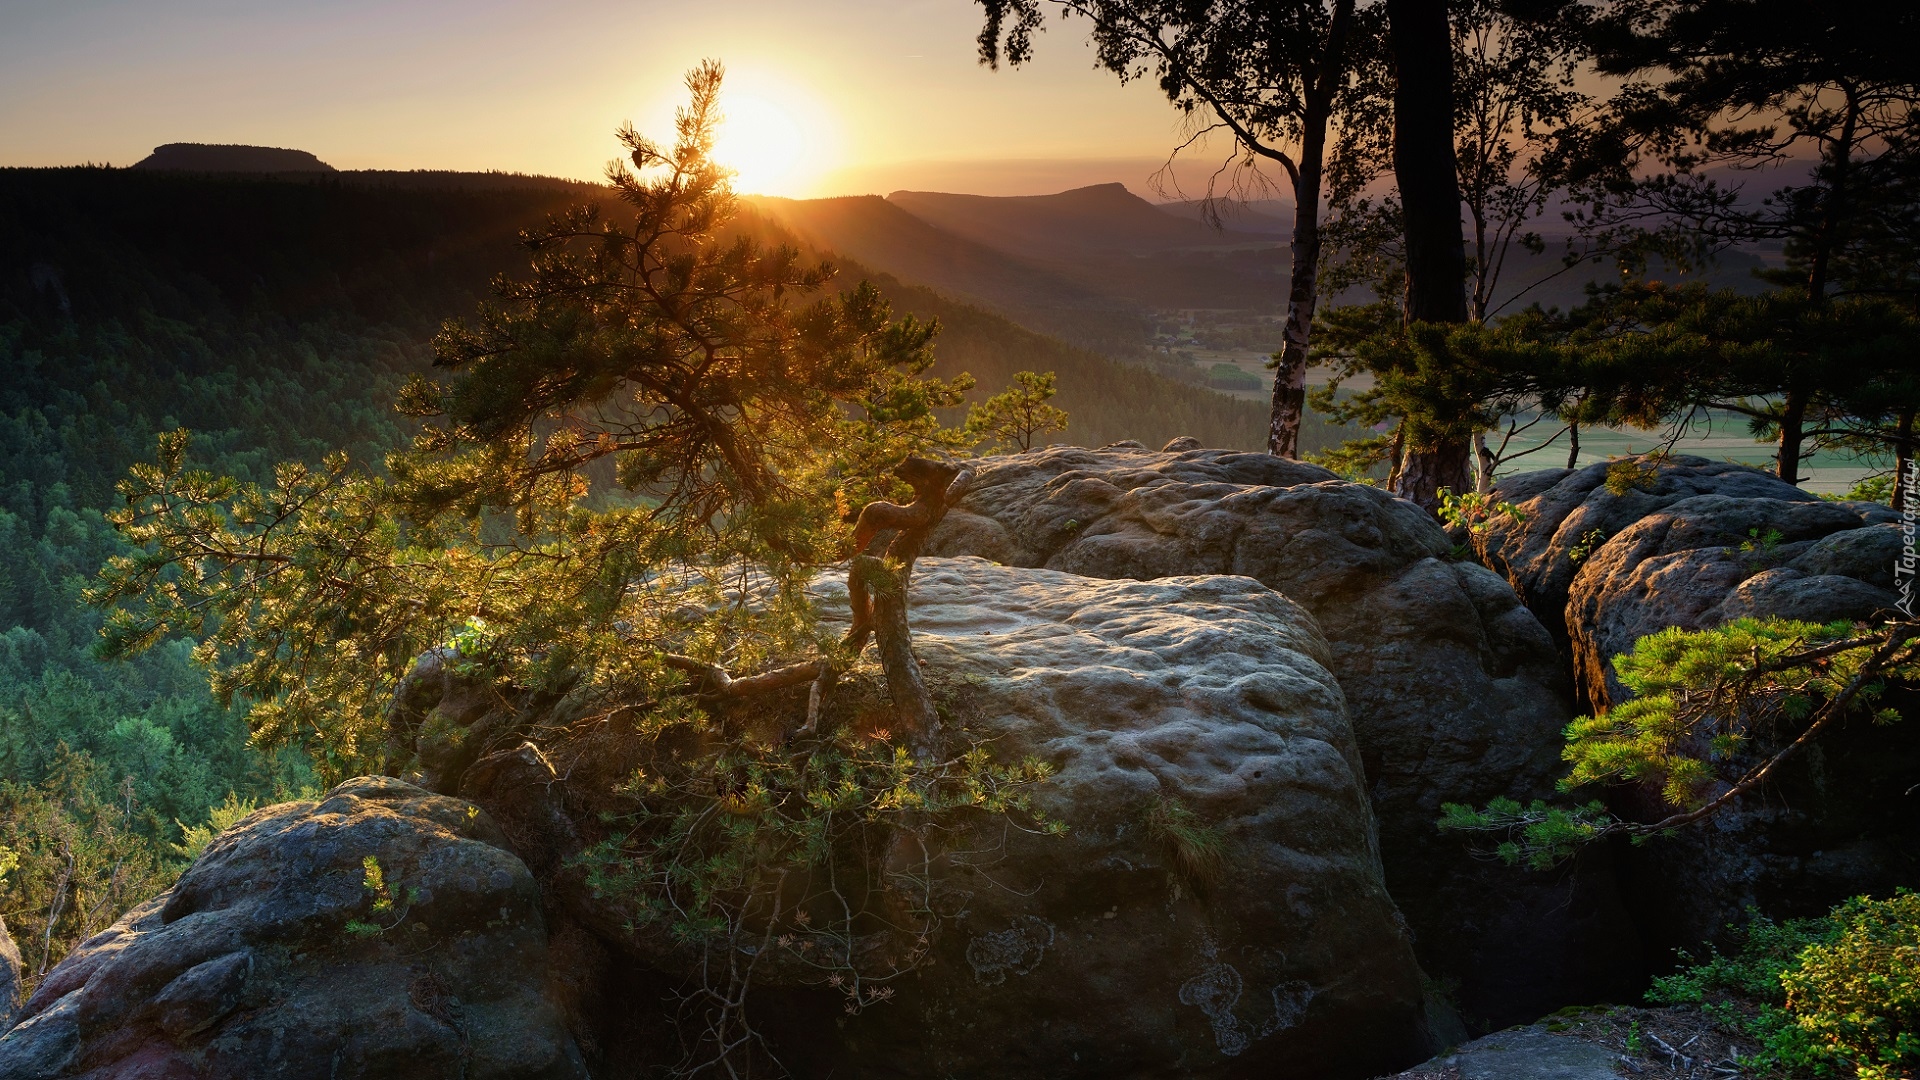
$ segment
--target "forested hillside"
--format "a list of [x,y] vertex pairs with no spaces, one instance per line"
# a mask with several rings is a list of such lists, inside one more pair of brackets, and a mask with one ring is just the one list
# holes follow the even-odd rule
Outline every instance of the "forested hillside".
[[0,171],[0,404],[0,843],[22,857],[0,898],[0,912],[21,936],[31,973],[169,874],[176,845],[230,795],[257,800],[311,784],[311,769],[295,754],[266,758],[248,749],[240,714],[214,703],[184,641],[125,664],[103,665],[89,654],[99,621],[78,594],[120,542],[102,517],[130,463],[151,457],[157,432],[186,425],[202,465],[257,480],[283,459],[315,459],[334,446],[373,461],[406,435],[390,401],[403,373],[426,363],[428,340],[442,318],[473,307],[490,277],[515,262],[512,233],[580,196],[579,186],[554,183],[447,190],[352,183],[197,177],[148,172],[66,169]]

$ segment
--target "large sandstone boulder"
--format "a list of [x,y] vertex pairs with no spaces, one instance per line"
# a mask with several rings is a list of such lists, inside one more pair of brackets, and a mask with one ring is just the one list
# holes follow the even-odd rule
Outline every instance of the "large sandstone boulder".
[[1329,665],[1345,694],[1380,831],[1388,886],[1412,925],[1423,965],[1453,991],[1468,1022],[1483,1028],[1535,1017],[1541,1007],[1617,997],[1632,990],[1639,959],[1600,852],[1569,876],[1532,877],[1482,863],[1433,827],[1443,802],[1545,797],[1560,774],[1561,731],[1572,714],[1566,678],[1550,636],[1495,573],[1454,556],[1454,546],[1432,517],[1413,504],[1367,486],[1340,481],[1321,468],[1257,453],[1052,449],[983,460],[972,489],[931,538],[928,550],[1104,578],[1154,579],[1185,574],[1243,574],[1276,589],[1311,612],[1329,642]]
[[[110,929],[83,943],[42,980],[25,1009],[25,1020],[0,1039],[0,1075],[12,1080],[233,1078],[481,1078],[545,1080],[587,1076],[571,1039],[545,996],[546,934],[533,879],[491,820],[468,803],[431,794],[394,779],[367,778],[341,784],[317,803],[291,803],[262,810],[216,839],[171,891],[131,911]],[[392,908],[379,910],[369,875],[376,864]]]
[[[1608,709],[1628,696],[1611,665],[1641,638],[1669,627],[1705,629],[1739,617],[1777,616],[1821,622],[1872,618],[1897,603],[1893,570],[1901,551],[1899,525],[1886,507],[1857,502],[1831,503],[1749,467],[1677,456],[1524,474],[1502,481],[1495,497],[1517,503],[1526,515],[1518,526],[1497,525],[1491,532],[1491,556],[1545,622],[1563,636],[1581,696],[1589,708]],[[1920,844],[1912,837],[1913,779],[1920,774],[1920,724],[1886,728],[1858,724],[1830,733],[1813,750],[1790,761],[1761,792],[1700,825],[1631,849],[1623,866],[1628,898],[1651,945],[1689,948],[1718,935],[1750,905],[1777,915],[1817,915],[1845,896],[1919,882]],[[1668,812],[1652,792],[1623,787],[1609,794],[1617,809],[1647,821]],[[1768,754],[1777,747],[1764,732],[1748,755]],[[1617,494],[1605,488],[1609,468],[1620,473]]]
[[[1701,494],[1796,503],[1819,503],[1818,497],[1750,466],[1683,455],[1648,459],[1626,462],[1603,461],[1577,469],[1545,469],[1503,478],[1491,498],[1516,504],[1524,513],[1518,525],[1503,518],[1493,521],[1487,532],[1490,561],[1506,575],[1511,585],[1551,633],[1564,642],[1569,634],[1566,609],[1575,578],[1591,554],[1649,514]],[[1607,487],[1610,468],[1622,471],[1612,491]],[[1637,465],[1640,471],[1629,474],[1625,470]]]
[[1575,577],[1566,610],[1576,677],[1586,697],[1601,708],[1620,703],[1627,693],[1612,669],[1612,658],[1629,651],[1640,638],[1670,627],[1700,629],[1741,617],[1776,616],[1818,622],[1867,618],[1894,607],[1893,568],[1901,546],[1896,514],[1874,504],[1731,497],[1714,494],[1693,497],[1647,514],[1597,549]]
[[[930,950],[906,975],[885,982],[894,999],[846,1016],[821,967],[789,964],[791,945],[755,946],[754,1022],[796,1075],[852,1077],[1359,1077],[1403,1066],[1431,1052],[1422,973],[1382,877],[1362,767],[1326,642],[1302,607],[1245,576],[1177,577],[1144,584],[998,566],[982,559],[921,559],[910,594],[916,649],[942,706],[948,748],[982,744],[999,760],[1044,759],[1057,772],[1034,790],[1043,815],[1066,826],[1064,836],[1027,833],[999,815],[954,818],[918,837],[872,841],[911,881]],[[534,847],[592,844],[604,819],[584,792],[612,790],[638,766],[633,741],[600,724],[584,744],[531,745],[482,717],[465,724],[500,745],[460,773],[456,785]],[[600,1017],[597,1043],[660,1012],[660,999],[702,984],[698,973],[623,914],[618,896],[580,887],[567,858],[550,859],[552,917],[588,930],[613,956],[585,997],[623,1002]],[[466,696],[430,669],[406,696],[414,730],[458,726]],[[1207,868],[1161,826],[1171,811],[1210,837],[1218,863]],[[827,622],[846,621],[844,582],[826,575],[814,586]],[[620,989],[615,975],[641,967],[643,993]],[[871,674],[854,673],[840,693],[859,696]],[[763,716],[794,704],[766,699],[746,710]],[[570,706],[562,702],[540,724],[555,731]],[[611,1050],[600,1055],[610,1076],[623,1067]]]
[[[1301,607],[1247,577],[1177,577],[1144,584],[1000,567],[976,558],[921,561],[910,599],[917,651],[932,671],[966,679],[970,732],[1007,757],[1038,756],[1059,770],[1040,790],[1042,810],[1068,827],[1064,837],[1007,835],[1005,857],[951,883],[965,892],[964,910],[894,1007],[870,1012],[847,1027],[847,1066],[861,1076],[1355,1076],[1419,1056],[1426,1042],[1420,974],[1404,927],[1382,881],[1360,760],[1325,641]],[[1170,799],[1191,812],[1225,844],[1225,867],[1216,881],[1183,880],[1176,852],[1152,835],[1152,811]],[[999,841],[998,828],[964,847]]]

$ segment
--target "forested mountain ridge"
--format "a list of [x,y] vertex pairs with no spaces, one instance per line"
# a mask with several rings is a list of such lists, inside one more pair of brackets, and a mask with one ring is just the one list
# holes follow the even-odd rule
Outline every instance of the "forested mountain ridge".
[[1048,258],[1072,251],[1147,252],[1186,247],[1220,247],[1246,243],[1260,238],[1236,233],[1230,221],[1225,231],[1160,209],[1116,182],[1036,196],[986,196],[923,191],[894,191],[886,201],[938,227],[963,237],[1029,257]]
[[747,200],[754,210],[782,224],[799,241],[878,270],[961,299],[985,305],[1030,328],[1112,356],[1134,356],[1149,327],[1132,302],[1003,251],[938,228],[878,195],[811,199],[752,197]]

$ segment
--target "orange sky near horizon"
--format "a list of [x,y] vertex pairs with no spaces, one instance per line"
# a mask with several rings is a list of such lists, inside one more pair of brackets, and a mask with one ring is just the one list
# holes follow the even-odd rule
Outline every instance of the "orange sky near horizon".
[[[673,3],[650,0],[405,0],[0,0],[0,165],[129,164],[165,142],[247,143],[304,149],[339,168],[505,170],[595,179],[616,149],[611,132],[625,119],[658,138],[669,138],[684,71],[709,55],[727,64],[729,125],[720,153],[740,170],[741,191],[799,197],[920,189],[1030,195],[1113,180],[1154,199],[1150,178],[1179,139],[1179,117],[1150,84],[1127,85],[1094,68],[1081,28],[1058,24],[1042,38],[1035,65],[993,73],[975,62],[979,9],[971,0]],[[1200,195],[1213,161],[1202,155],[1177,171],[1187,195]]]

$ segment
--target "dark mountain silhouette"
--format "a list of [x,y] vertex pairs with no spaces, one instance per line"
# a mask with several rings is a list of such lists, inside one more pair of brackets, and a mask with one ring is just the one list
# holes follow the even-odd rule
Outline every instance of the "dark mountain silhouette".
[[236,173],[333,172],[337,170],[307,151],[242,145],[175,143],[156,147],[153,153],[132,167],[138,169]]
[[1179,248],[1230,246],[1259,238],[1211,229],[1197,220],[1185,220],[1164,212],[1115,182],[1043,196],[999,197],[908,191],[893,192],[887,201],[956,236],[1030,258],[1050,260],[1090,253],[1144,253]]

